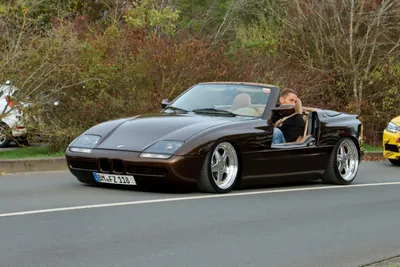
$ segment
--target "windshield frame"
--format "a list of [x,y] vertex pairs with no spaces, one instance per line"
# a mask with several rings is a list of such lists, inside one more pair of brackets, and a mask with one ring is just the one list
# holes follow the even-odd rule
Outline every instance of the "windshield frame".
[[[170,108],[182,108],[186,109],[186,107],[175,104],[180,100],[195,87],[201,85],[211,85],[209,86],[215,85],[219,85],[223,87],[228,86],[236,87],[234,86],[243,87],[247,87],[250,89],[254,88],[255,89],[260,89],[261,92],[264,88],[265,89],[269,90],[268,97],[266,103],[261,105],[259,104],[257,105],[262,106],[263,111],[258,115],[253,115],[235,114],[236,116],[241,117],[245,117],[257,119],[267,119],[267,117],[270,117],[270,108],[274,107],[277,101],[277,97],[279,94],[280,90],[277,86],[273,85],[260,83],[242,82],[204,82],[198,83],[193,85],[180,94],[167,105],[163,108],[161,112],[164,112]],[[227,116],[220,113],[216,112],[213,116]],[[185,113],[193,113],[192,110],[194,109],[190,109]],[[215,107],[217,110],[219,105],[215,105]]]

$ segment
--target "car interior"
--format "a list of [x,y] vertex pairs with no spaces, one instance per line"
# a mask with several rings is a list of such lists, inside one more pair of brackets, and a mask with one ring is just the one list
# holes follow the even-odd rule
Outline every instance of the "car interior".
[[[305,129],[303,134],[299,136],[295,142],[288,142],[280,144],[273,144],[272,148],[304,147],[315,145],[315,139],[313,135],[316,128],[313,118],[316,118],[315,108],[304,107],[300,98],[298,100],[294,108],[290,105],[280,105],[280,107],[274,108],[271,110],[280,112],[286,116],[275,124],[275,127],[277,127],[290,117],[296,114],[301,114],[305,122]],[[258,117],[262,115],[266,105],[258,105],[252,104],[251,98],[248,94],[244,93],[239,93],[234,99],[231,106],[225,105],[219,105],[215,107],[218,108],[228,110],[233,112],[236,114],[246,116],[253,116]]]
[[222,105],[215,105],[215,108],[230,111],[238,115],[245,116],[260,117],[263,113],[265,108],[265,104],[256,104],[252,103],[252,101],[251,96],[245,93],[241,93],[237,95],[236,95],[232,102],[232,104]]
[[252,104],[251,98],[248,94],[244,93],[242,93],[237,95],[234,99],[232,103],[232,105],[229,111],[231,111],[235,113],[235,114],[247,116],[259,116],[262,114],[259,109],[259,107],[254,107]]
[[295,142],[288,142],[280,144],[273,144],[272,147],[277,148],[298,147],[311,146],[315,145],[315,139],[313,135],[316,128],[313,118],[316,116],[315,109],[309,108],[305,108],[303,107],[301,99],[298,98],[296,104],[294,108],[290,105],[282,105],[278,108],[274,108],[273,111],[278,111],[284,113],[285,117],[275,123],[274,127],[279,127],[285,120],[292,116],[296,114],[301,114],[305,122],[305,126],[304,133],[298,137]]

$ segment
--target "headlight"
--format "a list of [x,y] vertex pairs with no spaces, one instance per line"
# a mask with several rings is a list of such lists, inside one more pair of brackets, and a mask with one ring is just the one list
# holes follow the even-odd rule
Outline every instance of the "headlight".
[[400,127],[394,123],[393,122],[389,122],[386,128],[386,129],[388,132],[397,133],[399,130],[400,132]]
[[171,157],[183,144],[183,142],[177,141],[161,141],[154,144],[145,150],[145,151],[140,154],[140,157],[145,158],[152,158],[167,159]]
[[90,153],[93,147],[98,143],[101,138],[102,137],[98,135],[84,134],[86,135],[82,135],[75,139],[70,145],[70,151],[74,152],[89,153]]

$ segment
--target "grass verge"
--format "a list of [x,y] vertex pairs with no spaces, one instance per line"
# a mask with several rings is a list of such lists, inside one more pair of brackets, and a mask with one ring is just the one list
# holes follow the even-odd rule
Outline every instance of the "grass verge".
[[44,146],[42,147],[28,147],[20,148],[13,150],[0,151],[0,160],[9,159],[31,158],[53,157],[60,157],[65,155],[65,151],[53,151],[50,147]]
[[376,146],[365,144],[363,144],[363,145],[365,152],[382,152],[383,150],[381,146]]

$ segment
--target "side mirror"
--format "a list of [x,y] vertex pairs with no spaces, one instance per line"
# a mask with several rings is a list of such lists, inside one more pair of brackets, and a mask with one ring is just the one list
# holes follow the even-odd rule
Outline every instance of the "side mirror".
[[161,106],[163,110],[167,105],[169,105],[171,103],[168,99],[164,99],[163,101],[162,99]]
[[288,116],[294,113],[295,113],[295,107],[292,105],[288,104],[284,104],[277,107],[271,108],[272,112],[278,112],[282,114],[284,116]]

